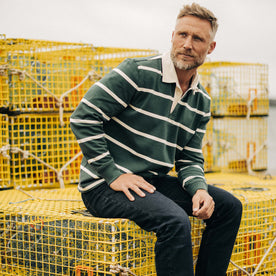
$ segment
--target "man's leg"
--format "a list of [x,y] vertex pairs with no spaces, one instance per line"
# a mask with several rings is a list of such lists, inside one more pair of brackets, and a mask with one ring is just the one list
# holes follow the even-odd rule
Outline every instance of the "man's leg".
[[196,276],[225,276],[229,263],[233,248],[239,228],[242,212],[242,203],[229,193],[226,192],[213,186],[209,186],[208,190],[210,195],[212,196],[215,202],[215,211],[211,218],[205,221],[206,223],[206,228],[203,234],[196,269]]
[[[242,205],[240,201],[226,191],[212,186],[208,186],[208,192],[213,197],[215,204],[215,209],[211,218],[205,221],[206,225],[202,238],[196,269],[195,276],[225,276],[239,227],[242,211]],[[188,215],[192,216],[192,203],[191,198],[182,188],[177,178],[168,176],[163,179],[159,179],[157,183],[154,184],[161,193],[170,198],[185,210]]]
[[192,249],[190,230],[191,231],[189,218],[185,211],[173,201],[157,191],[152,194],[146,192],[146,197],[140,197],[133,193],[135,201],[129,201],[125,195],[121,192],[116,192],[105,184],[89,192],[82,194],[84,203],[89,211],[95,216],[111,218],[127,218],[134,221],[142,228],[146,230],[156,232],[157,240],[155,247],[156,269],[158,276],[194,276],[193,266]]

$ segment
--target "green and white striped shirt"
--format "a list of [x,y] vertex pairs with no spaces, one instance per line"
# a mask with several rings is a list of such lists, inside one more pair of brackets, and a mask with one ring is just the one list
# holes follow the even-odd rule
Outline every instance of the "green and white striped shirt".
[[183,96],[178,81],[174,66],[170,58],[170,53],[158,56],[132,59],[127,59],[98,82],[91,87],[73,113],[70,120],[72,129],[78,141],[84,156],[81,165],[80,182],[78,188],[80,192],[84,192],[102,184],[110,184],[119,176],[124,173],[133,173],[145,177],[153,175],[162,175],[166,174],[175,166],[180,181],[185,189],[192,195],[199,189],[207,189],[203,167],[204,160],[201,147],[206,125],[210,118],[210,98],[198,81],[198,76],[195,77],[190,87]]

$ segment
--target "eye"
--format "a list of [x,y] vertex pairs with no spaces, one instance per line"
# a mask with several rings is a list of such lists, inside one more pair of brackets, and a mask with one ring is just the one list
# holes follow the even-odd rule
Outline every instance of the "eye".
[[187,35],[187,33],[183,32],[179,34],[181,35],[179,36],[186,37]]
[[203,38],[202,38],[198,36],[194,36],[193,39],[196,41],[201,41],[199,42],[203,41]]

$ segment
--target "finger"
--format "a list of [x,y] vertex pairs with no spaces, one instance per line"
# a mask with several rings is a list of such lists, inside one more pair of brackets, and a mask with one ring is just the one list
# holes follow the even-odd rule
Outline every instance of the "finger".
[[138,195],[141,197],[145,197],[146,195],[138,186],[134,185],[133,185],[129,188],[131,189]]
[[141,182],[137,183],[137,185],[140,189],[141,188],[146,191],[150,193],[153,193],[156,189],[154,186],[145,181],[146,182]]
[[193,203],[193,213],[197,213],[199,209],[200,205],[199,200],[194,200]]
[[206,210],[201,210],[201,208],[198,214],[198,218],[203,219],[208,219],[212,216],[214,209],[214,204],[211,204],[211,206],[210,204]]
[[205,201],[200,202],[199,200],[197,203],[198,205],[195,204],[195,206],[198,206],[197,210],[196,208],[197,207],[193,208],[193,215],[198,217],[200,218],[205,217],[206,214],[208,209],[208,206]]
[[135,199],[133,195],[132,195],[128,189],[124,189],[123,191],[124,193],[130,201],[134,201]]
[[151,184],[148,182],[142,177],[138,176],[138,181],[136,182],[140,185],[144,185],[142,186],[146,189],[149,189],[156,190],[156,187]]

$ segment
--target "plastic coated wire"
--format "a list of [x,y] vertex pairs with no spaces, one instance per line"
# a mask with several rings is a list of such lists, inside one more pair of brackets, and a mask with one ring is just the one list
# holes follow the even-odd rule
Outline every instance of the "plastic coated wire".
[[32,80],[34,82],[41,88],[46,92],[55,98],[56,101],[59,108],[60,116],[60,122],[61,126],[64,126],[63,117],[63,100],[65,96],[66,96],[73,91],[77,90],[83,83],[89,79],[90,81],[94,81],[99,79],[103,77],[102,76],[98,74],[93,70],[92,70],[83,78],[81,82],[74,87],[69,90],[65,92],[59,97],[58,97],[48,89],[44,86],[28,73],[24,71],[17,69],[11,69],[7,66],[3,67],[0,72],[4,70],[10,70],[11,75],[19,75],[19,79],[22,81],[24,80],[26,76]]
[[2,149],[1,154],[3,151],[3,155],[8,157],[10,158],[7,154],[7,150],[10,150],[11,153],[17,153],[19,152],[23,154],[23,159],[25,159],[29,158],[29,156],[33,157],[34,159],[38,161],[45,166],[49,168],[55,172],[57,176],[57,178],[60,184],[60,188],[65,188],[63,178],[62,172],[73,162],[82,155],[82,152],[77,153],[76,155],[63,165],[61,169],[59,170],[55,168],[49,164],[45,162],[44,161],[28,151],[20,149],[21,148],[15,147],[11,147],[8,145],[3,148]]
[[270,252],[273,248],[276,242],[276,238],[275,238],[268,249],[264,255],[256,268],[253,273],[254,274],[251,274],[241,267],[231,260],[230,261],[233,265],[243,272],[249,276],[254,276],[258,274],[256,273],[258,273],[261,266],[262,265],[269,254]]
[[[147,255],[154,247],[154,242],[142,237],[141,241],[136,239],[140,235],[133,232],[128,236],[129,231],[133,231],[131,227],[126,229],[127,221],[113,220],[83,216],[79,211],[84,207],[75,188],[65,188],[67,189],[23,191],[23,189],[10,191],[0,194],[0,207],[4,212],[5,216],[0,215],[0,230],[4,226],[4,232],[0,238],[6,242],[5,249],[8,255],[2,256],[5,260],[9,260],[9,254],[16,254],[17,258],[24,255],[27,263],[32,256],[21,248],[32,246],[31,240],[36,241],[37,248],[32,249],[35,255],[33,265],[40,266],[40,255],[44,252],[45,261],[51,256],[50,252],[45,255],[50,249],[56,252],[65,252],[68,242],[72,251],[83,252],[82,246],[88,243],[86,239],[95,244],[92,251],[84,250],[88,255],[81,258],[86,259],[91,254],[90,266],[84,263],[76,264],[76,270],[85,272],[90,270],[96,275],[108,275],[105,269],[116,264],[130,270],[137,275],[155,275],[151,272],[142,272],[142,269],[150,259],[152,263],[151,269],[154,265],[153,255]],[[275,256],[275,226],[276,187],[274,178],[264,178],[242,174],[206,174],[208,183],[221,187],[236,195],[243,203],[244,211],[240,229],[233,252],[227,276],[236,276],[239,271],[245,275],[254,276],[263,274],[273,276],[276,272],[274,264]],[[191,222],[192,228],[192,238],[195,262],[204,225],[194,218]],[[63,263],[50,261],[60,271],[67,271],[71,265],[67,264],[67,258],[65,254]],[[20,261],[14,258],[13,267],[20,267]],[[30,240],[23,241],[23,228]],[[84,237],[76,239],[72,233],[78,233]],[[80,226],[89,221],[93,224],[90,226]],[[97,232],[91,232],[94,227],[98,227]],[[1,224],[2,218],[6,220],[5,224]],[[57,247],[50,247],[49,242]],[[63,214],[61,221],[59,214]],[[44,246],[41,252],[40,246]],[[15,204],[6,204],[10,202]]]

